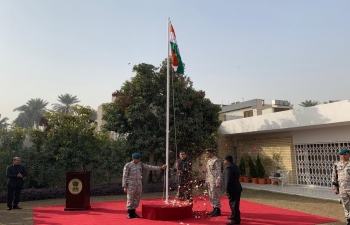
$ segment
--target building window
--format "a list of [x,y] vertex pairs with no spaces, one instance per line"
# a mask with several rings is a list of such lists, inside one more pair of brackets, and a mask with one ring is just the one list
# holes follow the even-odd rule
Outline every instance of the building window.
[[244,111],[244,118],[249,117],[253,117],[253,110],[249,110],[251,111]]

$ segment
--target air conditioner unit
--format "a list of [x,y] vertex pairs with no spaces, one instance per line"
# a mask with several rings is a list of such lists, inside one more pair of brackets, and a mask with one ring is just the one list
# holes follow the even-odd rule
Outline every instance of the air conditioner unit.
[[288,101],[278,100],[272,100],[271,103],[272,101],[272,105],[279,105],[284,106],[282,105],[288,104]]
[[272,105],[279,105],[280,104],[280,100],[272,100],[271,103],[272,101]]

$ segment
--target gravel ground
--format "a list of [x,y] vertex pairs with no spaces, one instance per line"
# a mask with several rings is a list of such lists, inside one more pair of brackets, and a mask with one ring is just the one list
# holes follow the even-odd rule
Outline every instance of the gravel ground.
[[[337,219],[342,222],[332,223],[327,223],[327,225],[345,225],[344,212],[342,207],[338,202],[334,201],[317,199],[291,195],[262,191],[246,189],[242,193],[242,199],[250,201],[264,204],[308,213]],[[33,216],[32,209],[38,206],[61,205],[65,205],[65,199],[54,199],[52,200],[47,200],[24,202],[20,202],[20,206],[24,209],[20,210],[16,210],[6,211],[6,203],[0,203],[0,225],[33,225]],[[116,196],[107,196],[91,197],[91,203],[105,201],[126,200],[126,196],[122,195]],[[142,198],[149,198],[162,197],[163,193],[153,193],[149,194],[143,194]]]

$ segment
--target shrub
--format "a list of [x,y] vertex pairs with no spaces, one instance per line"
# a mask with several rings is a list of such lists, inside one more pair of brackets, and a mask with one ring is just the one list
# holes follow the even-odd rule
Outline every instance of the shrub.
[[250,155],[249,154],[248,159],[249,174],[251,178],[257,178],[256,169],[253,161]]
[[[47,188],[39,189],[31,188],[22,190],[21,199],[22,202],[26,201],[30,201],[50,199],[65,198],[65,188]],[[108,185],[92,186],[90,189],[90,196],[101,196],[116,195],[120,195],[124,194],[124,191],[120,184],[116,184],[112,185]],[[162,192],[164,187],[164,183],[152,183],[147,185],[145,192],[149,193],[158,192]],[[0,194],[0,203],[4,203],[7,202],[7,191],[2,191]],[[177,188],[175,186],[171,188]]]
[[256,172],[257,177],[260,178],[264,178],[265,176],[265,170],[263,165],[262,164],[261,160],[259,156],[259,155],[258,153],[255,166]]
[[240,172],[242,176],[245,176],[246,174],[246,165],[245,160],[242,156],[240,159],[239,166]]
[[267,177],[274,174],[271,173],[274,171],[273,167],[273,163],[274,163],[271,157],[264,155],[266,156],[261,157],[261,161],[264,167],[265,171],[265,176],[267,176]]

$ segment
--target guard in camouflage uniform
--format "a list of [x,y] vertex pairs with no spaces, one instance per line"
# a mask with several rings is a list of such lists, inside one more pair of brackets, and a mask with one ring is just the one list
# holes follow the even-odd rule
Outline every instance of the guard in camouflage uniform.
[[160,167],[161,166],[153,166],[145,164],[141,162],[141,153],[133,153],[132,156],[132,161],[128,163],[124,166],[123,173],[122,186],[127,194],[127,206],[126,204],[127,212],[127,218],[140,218],[136,213],[136,209],[139,205],[140,200],[142,191],[142,173],[143,169],[150,170],[154,170],[152,171],[164,169],[168,166],[164,165]]
[[206,183],[208,187],[208,192],[211,206],[213,207],[213,211],[206,213],[210,216],[213,217],[217,216],[221,216],[221,212],[220,193],[220,188],[222,181],[222,164],[220,160],[214,155],[214,149],[211,149],[211,148],[206,150],[206,154],[208,158],[208,159],[205,171],[206,175]]
[[348,223],[346,224],[350,225],[350,197],[349,199],[350,193],[350,165],[349,161],[350,155],[350,151],[347,149],[343,149],[338,153],[341,157],[341,160],[338,162],[334,164],[334,166],[332,174],[332,182],[335,194],[340,194],[340,198],[342,202],[345,214],[345,218],[346,218]]

